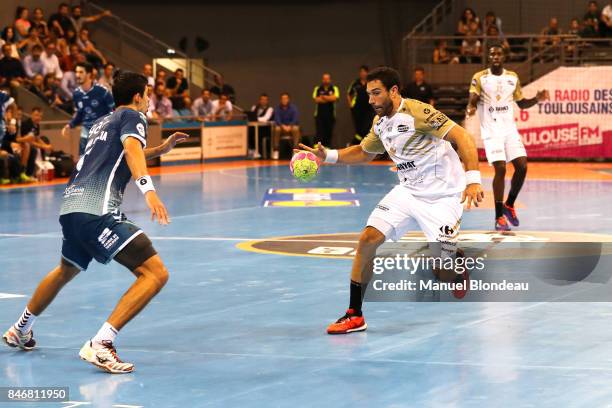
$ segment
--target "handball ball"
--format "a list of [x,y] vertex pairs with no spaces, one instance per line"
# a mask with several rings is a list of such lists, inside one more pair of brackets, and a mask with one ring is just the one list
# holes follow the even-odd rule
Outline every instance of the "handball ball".
[[294,154],[290,162],[290,171],[296,179],[302,182],[308,182],[314,179],[318,173],[319,169],[319,160],[312,152],[300,151]]

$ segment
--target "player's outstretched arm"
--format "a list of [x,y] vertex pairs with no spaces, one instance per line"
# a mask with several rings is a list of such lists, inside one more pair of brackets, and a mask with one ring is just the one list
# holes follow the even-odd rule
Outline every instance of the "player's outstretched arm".
[[548,90],[542,90],[538,91],[535,97],[530,99],[523,98],[523,99],[516,101],[516,102],[520,109],[527,109],[533,106],[539,102],[544,100],[548,100],[550,99]]
[[137,186],[145,196],[145,200],[151,212],[151,218],[153,221],[156,217],[161,225],[165,225],[169,224],[169,217],[166,208],[156,193],[151,178],[148,174],[144,150],[140,141],[133,137],[127,137],[123,143],[125,153],[126,161]]
[[356,145],[337,150],[326,149],[319,143],[313,148],[299,143],[299,147],[304,150],[311,152],[317,156],[323,163],[332,164],[336,163],[347,164],[357,164],[369,162],[375,158],[377,154],[366,153],[360,145]]
[[462,126],[454,125],[446,136],[446,141],[453,142],[457,145],[459,155],[465,166],[466,171],[467,185],[462,197],[462,204],[467,198],[467,209],[471,208],[472,202],[477,208],[484,197],[484,193],[482,189],[480,177],[477,148],[470,134]]
[[144,152],[146,160],[150,160],[158,157],[168,153],[177,145],[185,141],[189,136],[188,134],[180,132],[175,132],[169,137],[161,144],[155,147],[151,148],[144,149]]

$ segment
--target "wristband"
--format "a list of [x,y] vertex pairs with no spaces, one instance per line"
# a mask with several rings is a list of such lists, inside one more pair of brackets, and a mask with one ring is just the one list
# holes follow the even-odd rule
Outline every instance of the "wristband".
[[155,191],[155,190],[151,177],[148,175],[144,175],[136,180],[135,182],[137,186],[140,190],[142,194],[146,194],[149,191]]
[[333,164],[337,163],[339,155],[338,150],[332,149],[326,151],[326,156],[324,162],[327,163]]
[[481,181],[481,176],[480,171],[476,170],[470,170],[465,173],[466,177],[466,183],[467,185],[474,184],[482,184]]

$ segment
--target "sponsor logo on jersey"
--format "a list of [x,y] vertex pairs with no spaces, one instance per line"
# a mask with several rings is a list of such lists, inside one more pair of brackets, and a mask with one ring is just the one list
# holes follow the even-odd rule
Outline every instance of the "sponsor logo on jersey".
[[399,170],[400,171],[405,170],[416,169],[416,166],[414,161],[410,161],[402,163],[396,165],[398,171]]
[[508,84],[511,86],[515,86],[515,83],[513,81],[509,80],[508,79]]
[[99,105],[99,101],[95,99],[94,98],[91,102],[92,107],[94,107],[94,108],[98,106]]
[[402,133],[409,132],[410,130],[410,126],[408,125],[400,124],[398,127],[398,132]]
[[383,205],[379,204],[375,206],[377,207],[375,208],[377,208],[383,211],[389,211],[389,208]]
[[472,80],[472,84],[473,86],[477,86],[478,82],[476,78],[475,78],[473,79]]
[[429,114],[431,112],[429,108],[425,108],[423,112],[425,113],[423,114]]
[[447,116],[442,113],[440,113],[432,119],[428,121],[427,121],[431,128],[435,130],[439,130],[448,120]]
[[138,123],[136,126],[136,128],[140,136],[143,137],[145,136],[145,132],[144,125],[142,123]]

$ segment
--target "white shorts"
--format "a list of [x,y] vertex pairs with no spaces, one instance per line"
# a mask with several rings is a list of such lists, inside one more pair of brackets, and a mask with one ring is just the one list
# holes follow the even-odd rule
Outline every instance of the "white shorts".
[[379,203],[368,218],[367,225],[375,228],[385,235],[386,239],[397,241],[409,230],[421,229],[429,243],[442,243],[442,252],[454,256],[464,206],[460,202],[461,194],[456,194],[434,198],[423,198],[413,196],[406,187],[399,185],[391,190]]
[[526,150],[523,144],[519,133],[515,130],[509,130],[504,133],[493,134],[492,132],[481,132],[481,137],[484,144],[487,159],[490,165],[491,164],[498,161],[509,162],[519,157],[527,156]]

